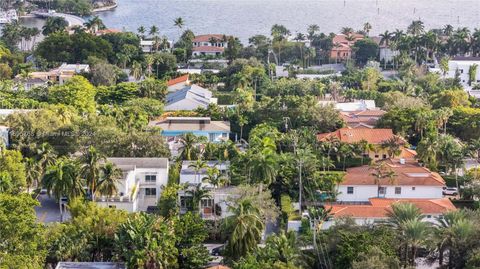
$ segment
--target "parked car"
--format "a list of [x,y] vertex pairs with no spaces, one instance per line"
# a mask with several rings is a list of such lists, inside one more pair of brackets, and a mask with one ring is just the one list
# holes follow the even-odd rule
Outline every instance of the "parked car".
[[458,193],[458,189],[454,187],[445,187],[443,190],[443,195],[447,195],[456,196]]

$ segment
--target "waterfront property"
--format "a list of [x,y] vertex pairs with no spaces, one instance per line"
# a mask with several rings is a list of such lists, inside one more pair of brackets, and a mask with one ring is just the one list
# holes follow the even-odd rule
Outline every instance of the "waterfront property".
[[169,93],[166,98],[167,103],[165,107],[165,111],[183,111],[181,110],[191,111],[200,108],[206,109],[209,104],[217,104],[217,99],[212,97],[212,92],[197,85],[193,84],[194,85],[187,86],[181,89],[174,92]]
[[[464,57],[458,56],[448,61],[449,70],[447,74],[447,78],[454,78],[458,77],[462,85],[466,90],[470,91],[475,85],[480,83],[480,57]],[[475,81],[470,81],[470,76],[471,68],[474,68],[474,66],[477,66],[475,72]]]
[[125,210],[129,212],[146,211],[150,208],[154,208],[161,194],[162,186],[167,185],[168,177],[169,162],[167,158],[108,158],[107,160],[115,165],[124,172],[122,178],[117,186],[118,190],[118,194],[113,197],[108,197],[104,196],[96,197],[96,202],[100,205],[106,207],[111,207]]
[[363,35],[354,33],[350,35],[338,34],[332,39],[333,46],[330,52],[330,57],[332,60],[339,61],[345,61],[351,59],[353,54],[353,50],[352,47],[356,41],[363,39],[364,37]]
[[375,177],[376,171],[369,166],[354,167],[348,169],[344,179],[338,186],[339,193],[337,200],[343,202],[368,202],[370,198],[412,199],[438,199],[443,198],[443,189],[446,185],[445,181],[439,174],[419,165],[415,160],[399,159],[395,159],[385,160],[386,168],[393,173],[393,177],[379,179]]
[[327,229],[335,224],[335,218],[348,217],[354,220],[357,225],[370,225],[378,223],[386,223],[389,219],[388,215],[391,210],[393,205],[397,203],[410,203],[416,206],[424,217],[423,220],[433,223],[437,223],[437,218],[449,211],[457,210],[449,198],[419,199],[394,199],[370,198],[368,201],[362,204],[330,204],[325,206],[325,208],[330,209],[332,216],[322,224],[322,229]]
[[195,37],[192,41],[192,45],[193,47],[192,52],[192,56],[197,57],[206,56],[217,57],[222,56],[224,52],[228,45],[227,38],[225,35],[219,34],[207,34],[205,35],[199,35]]
[[28,78],[24,79],[19,75],[16,76],[15,81],[23,84],[26,90],[32,89],[32,88],[40,86],[45,86],[51,83],[56,83],[61,85],[74,76],[84,73],[90,73],[90,68],[88,64],[71,64],[63,63],[62,65],[55,69],[45,72],[34,72],[30,73]]

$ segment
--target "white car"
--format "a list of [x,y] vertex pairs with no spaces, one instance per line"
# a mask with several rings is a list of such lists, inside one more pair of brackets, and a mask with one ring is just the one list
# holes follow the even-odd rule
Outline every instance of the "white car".
[[458,189],[454,187],[447,187],[443,189],[443,195],[447,195],[456,196],[458,193]]

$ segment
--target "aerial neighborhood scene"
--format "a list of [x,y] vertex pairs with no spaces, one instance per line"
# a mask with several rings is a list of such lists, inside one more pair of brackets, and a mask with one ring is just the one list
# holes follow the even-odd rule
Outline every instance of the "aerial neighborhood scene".
[[469,0],[141,0],[0,0],[0,269],[429,269],[480,269],[480,0]]

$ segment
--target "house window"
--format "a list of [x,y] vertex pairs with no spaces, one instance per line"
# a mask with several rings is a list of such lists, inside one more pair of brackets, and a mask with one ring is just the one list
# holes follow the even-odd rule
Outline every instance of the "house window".
[[181,196],[180,199],[180,204],[181,208],[184,208],[189,209],[193,208],[193,198],[189,196]]
[[386,192],[386,187],[379,187],[378,190],[379,194],[385,196]]
[[387,157],[386,153],[385,155],[384,153],[382,156],[383,159],[386,159]]
[[416,187],[412,187],[412,191],[415,191]]
[[116,205],[110,205],[107,207],[111,208],[116,209]]
[[209,141],[215,141],[216,135],[215,133],[210,133],[209,136]]
[[145,188],[145,195],[148,196],[156,196],[156,188]]
[[377,154],[375,154],[375,158],[379,158],[379,155]]
[[206,207],[212,207],[213,205],[213,199],[202,199],[201,202],[201,207],[205,208]]
[[401,195],[401,187],[395,187],[395,194],[399,195],[400,193]]
[[145,175],[145,182],[150,182],[155,183],[156,181],[156,175]]
[[347,194],[353,194],[354,192],[354,187],[347,187]]
[[222,133],[222,137],[226,138],[227,136],[228,138],[228,134],[226,133]]

